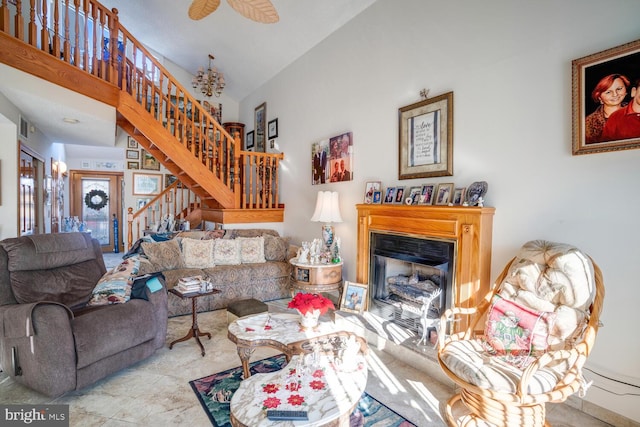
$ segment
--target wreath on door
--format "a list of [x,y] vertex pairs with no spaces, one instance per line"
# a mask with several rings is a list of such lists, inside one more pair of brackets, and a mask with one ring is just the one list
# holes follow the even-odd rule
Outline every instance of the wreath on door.
[[96,210],[100,210],[105,207],[107,203],[109,198],[107,194],[102,190],[95,189],[90,191],[86,194],[84,199],[85,203],[88,208]]

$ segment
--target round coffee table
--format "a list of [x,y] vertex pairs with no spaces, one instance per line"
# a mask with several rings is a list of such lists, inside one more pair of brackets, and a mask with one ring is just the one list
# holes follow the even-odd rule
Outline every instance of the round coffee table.
[[[314,356],[309,354],[305,356],[299,355],[293,356],[288,364],[281,370],[264,374],[256,374],[242,381],[238,390],[234,393],[230,403],[230,413],[231,423],[233,427],[280,426],[302,426],[309,427],[349,425],[349,418],[364,392],[367,381],[367,370],[364,357],[361,353],[353,357],[349,366],[336,365],[333,356],[321,355],[317,363],[309,362]],[[266,418],[266,409],[308,411],[308,421],[272,421]],[[301,367],[302,374],[298,376],[294,371]],[[301,357],[305,357],[305,363],[299,362]]]

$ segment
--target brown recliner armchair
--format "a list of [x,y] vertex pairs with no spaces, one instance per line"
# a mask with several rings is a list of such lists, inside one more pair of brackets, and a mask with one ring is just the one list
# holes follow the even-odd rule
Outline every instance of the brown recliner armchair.
[[[445,374],[461,388],[446,404],[445,417],[449,425],[483,425],[483,421],[499,426],[516,426],[539,427],[546,425],[545,403],[550,402],[562,402],[575,392],[585,393],[588,386],[581,371],[595,343],[605,293],[601,271],[591,258],[571,245],[538,240],[526,243],[497,279],[495,289],[475,308],[452,308],[443,314],[440,327],[438,360]],[[451,320],[467,315],[471,316],[468,329],[446,337],[444,331]]]
[[68,391],[81,389],[113,373],[148,357],[165,344],[167,325],[167,293],[162,282],[162,288],[154,293],[145,288],[146,298],[132,299],[125,303],[87,307],[94,288],[106,271],[99,242],[83,232],[37,235],[6,239],[0,242],[0,368],[16,381],[48,396],[58,396]]

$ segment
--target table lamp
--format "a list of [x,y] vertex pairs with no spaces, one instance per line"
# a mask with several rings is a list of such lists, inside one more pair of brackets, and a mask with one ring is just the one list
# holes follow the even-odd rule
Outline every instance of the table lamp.
[[325,223],[322,226],[322,236],[326,251],[330,250],[334,240],[334,229],[331,223],[334,222],[342,222],[339,207],[339,196],[338,192],[324,191],[319,191],[317,196],[316,209],[310,221]]

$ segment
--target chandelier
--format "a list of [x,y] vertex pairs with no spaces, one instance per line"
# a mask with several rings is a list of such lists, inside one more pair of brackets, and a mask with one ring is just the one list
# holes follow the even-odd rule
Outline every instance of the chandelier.
[[192,86],[194,89],[199,87],[203,95],[210,97],[215,94],[216,98],[220,96],[225,86],[225,82],[223,73],[219,73],[216,67],[212,67],[211,63],[214,58],[215,57],[209,53],[209,66],[205,73],[204,67],[200,67],[192,80]]

